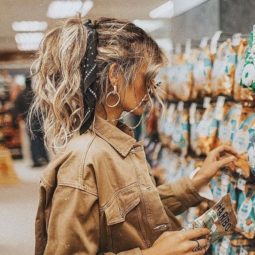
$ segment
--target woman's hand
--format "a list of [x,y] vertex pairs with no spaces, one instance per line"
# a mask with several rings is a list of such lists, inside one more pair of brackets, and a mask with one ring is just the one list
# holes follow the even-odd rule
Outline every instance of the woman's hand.
[[238,154],[237,153],[231,146],[225,145],[221,145],[215,149],[210,152],[204,162],[201,168],[192,179],[193,186],[198,190],[203,186],[207,184],[208,184],[211,179],[217,172],[221,167],[223,167],[237,159]]
[[[205,254],[208,243],[208,238],[206,238],[210,233],[208,229],[204,228],[196,229],[182,231],[164,232],[155,242],[151,248],[142,251],[142,255],[200,255]],[[198,247],[198,243],[201,249],[200,251],[193,251]]]

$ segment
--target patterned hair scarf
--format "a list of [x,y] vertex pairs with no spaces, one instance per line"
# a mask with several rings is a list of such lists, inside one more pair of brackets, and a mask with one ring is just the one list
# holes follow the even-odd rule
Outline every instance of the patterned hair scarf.
[[96,91],[97,91],[96,85],[97,71],[97,66],[96,62],[97,50],[98,35],[96,30],[94,26],[89,19],[84,25],[87,30],[87,45],[85,54],[81,62],[81,90],[83,94],[84,112],[84,118],[83,123],[80,129],[80,134],[82,134],[88,130],[92,123],[94,119],[97,97]]

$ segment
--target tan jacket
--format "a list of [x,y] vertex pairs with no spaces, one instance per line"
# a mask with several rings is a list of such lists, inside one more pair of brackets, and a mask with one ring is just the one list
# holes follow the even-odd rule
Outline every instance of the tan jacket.
[[35,254],[58,255],[89,255],[98,254],[141,255],[141,249],[150,247],[153,243],[163,232],[180,229],[180,225],[175,216],[190,207],[199,203],[202,199],[193,187],[189,179],[185,178],[174,184],[167,184],[156,187],[149,173],[149,169],[142,144],[129,135],[126,126],[116,127],[101,118],[97,117],[95,122],[94,131],[90,130],[83,135],[73,138],[65,151],[49,164],[41,179],[40,192],[40,200],[36,220],[36,245]]

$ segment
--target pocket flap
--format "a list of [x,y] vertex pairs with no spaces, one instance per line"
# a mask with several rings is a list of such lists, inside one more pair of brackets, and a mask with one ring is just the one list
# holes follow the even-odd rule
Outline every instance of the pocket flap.
[[123,222],[125,221],[125,218],[128,213],[140,203],[140,196],[139,192],[138,187],[132,186],[134,187],[128,187],[121,190],[116,193],[115,196],[109,203],[106,207],[105,212],[107,224],[108,226]]

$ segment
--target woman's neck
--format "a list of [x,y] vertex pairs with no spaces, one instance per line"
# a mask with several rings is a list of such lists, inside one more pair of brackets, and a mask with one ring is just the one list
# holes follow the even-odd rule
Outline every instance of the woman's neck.
[[102,118],[109,121],[112,124],[116,126],[118,122],[119,117],[120,118],[123,111],[120,107],[110,108],[101,104],[96,107],[96,115],[97,115]]

